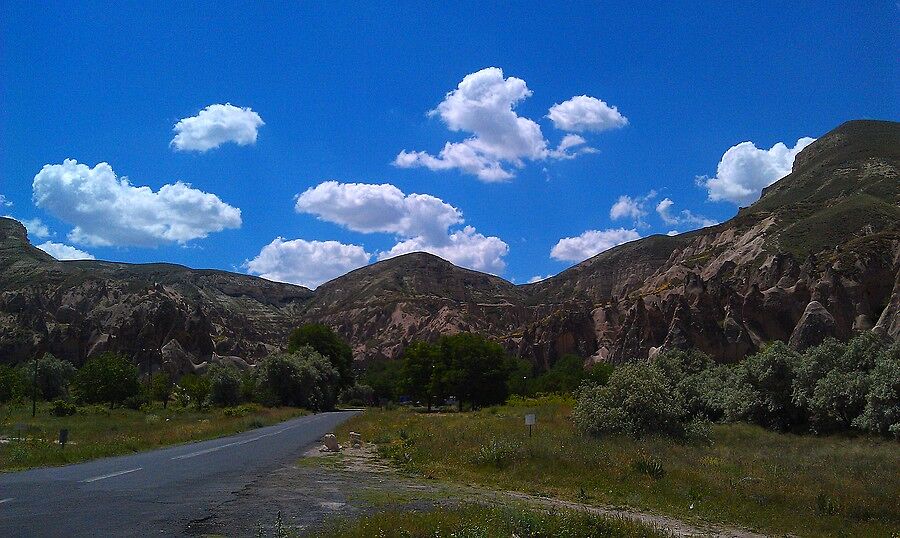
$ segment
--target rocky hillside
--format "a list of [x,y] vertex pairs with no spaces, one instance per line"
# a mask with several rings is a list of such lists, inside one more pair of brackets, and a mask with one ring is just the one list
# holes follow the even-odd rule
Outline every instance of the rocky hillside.
[[663,347],[697,347],[724,361],[736,361],[768,340],[782,339],[802,348],[830,334],[844,339],[859,331],[872,330],[900,339],[900,123],[855,120],[844,124],[804,149],[796,158],[792,173],[766,189],[761,199],[723,224],[672,237],[652,236],[611,249],[537,284],[517,286],[496,277],[460,268],[434,256],[416,252],[350,272],[311,291],[304,288],[226,272],[194,270],[172,265],[133,265],[102,262],[58,262],[30,245],[20,224],[6,218],[0,221],[0,361],[19,361],[45,349],[77,362],[107,348],[160,362],[175,372],[188,371],[207,360],[252,361],[282,344],[291,327],[309,320],[326,323],[348,338],[360,360],[396,357],[413,339],[432,339],[445,332],[476,331],[501,340],[511,352],[547,365],[566,352],[613,362],[647,359]]

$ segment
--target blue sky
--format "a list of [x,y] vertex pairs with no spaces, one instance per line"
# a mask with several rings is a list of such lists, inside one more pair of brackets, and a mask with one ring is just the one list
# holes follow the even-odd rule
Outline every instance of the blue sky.
[[4,2],[0,8],[0,191],[3,213],[28,222],[33,242],[64,258],[79,250],[101,259],[134,262],[163,261],[251,273],[312,286],[361,264],[411,250],[430,250],[459,264],[495,273],[519,283],[556,273],[602,249],[639,236],[686,230],[728,219],[789,167],[796,150],[846,120],[859,118],[898,119],[899,7],[893,2],[743,4],[724,8],[720,3],[639,8],[625,3],[593,2],[550,8],[542,3],[454,2],[453,9],[425,11],[417,2],[380,8],[336,3],[210,5],[175,3],[46,3]]

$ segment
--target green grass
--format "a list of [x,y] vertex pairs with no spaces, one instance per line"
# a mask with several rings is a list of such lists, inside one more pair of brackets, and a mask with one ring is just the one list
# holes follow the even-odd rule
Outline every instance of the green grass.
[[[38,406],[37,418],[31,418],[31,405],[0,407],[0,437],[6,441],[0,444],[0,471],[11,471],[43,466],[63,465],[103,457],[130,453],[175,444],[213,438],[276,423],[307,413],[303,410],[292,408],[265,408],[257,406],[244,406],[228,409],[194,410],[156,407],[147,412],[124,409],[110,410],[100,406],[80,408],[76,415],[68,417],[56,417],[49,414],[49,404],[43,403]],[[69,443],[62,449],[57,442],[59,431],[64,428],[69,429]]]
[[[590,504],[624,506],[661,513],[689,521],[696,520],[748,527],[768,532],[807,535],[842,535],[889,536],[900,528],[900,446],[895,442],[863,438],[799,436],[775,433],[750,425],[716,425],[710,442],[681,442],[659,436],[641,439],[617,436],[597,438],[583,436],[576,432],[570,418],[571,406],[563,401],[543,400],[487,409],[475,413],[421,414],[402,409],[390,411],[370,410],[344,424],[340,436],[351,430],[361,432],[364,440],[378,443],[380,453],[405,470],[429,477],[548,496]],[[538,413],[534,437],[528,438],[523,418],[526,411]]]
[[494,507],[476,504],[466,504],[459,506],[420,511],[390,510],[348,521],[344,520],[331,523],[323,529],[316,529],[310,536],[326,538],[358,538],[443,537],[466,538],[493,538],[498,536],[579,538],[608,537],[661,537],[670,535],[644,524],[569,511],[549,513],[522,508]]

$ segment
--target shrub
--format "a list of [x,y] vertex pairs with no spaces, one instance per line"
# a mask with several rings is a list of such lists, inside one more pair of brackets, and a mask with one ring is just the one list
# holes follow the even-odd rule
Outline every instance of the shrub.
[[873,433],[900,439],[900,342],[882,350],[876,357],[870,376],[870,383],[863,412],[853,422],[854,427]]
[[[38,396],[46,401],[67,397],[69,385],[76,373],[76,369],[70,362],[56,358],[53,354],[45,353],[37,362],[37,370],[36,383]],[[20,378],[24,381],[25,395],[31,395],[35,377],[34,372],[35,362],[20,366]]]
[[223,415],[230,417],[242,417],[257,413],[262,410],[261,405],[254,403],[245,403],[240,405],[232,407],[228,407],[223,410]]
[[208,378],[191,373],[182,376],[178,383],[178,389],[176,389],[176,398],[182,406],[192,405],[199,409],[205,407],[210,391],[210,383]]
[[207,372],[207,376],[209,383],[209,393],[208,397],[210,404],[218,406],[232,406],[238,404],[241,399],[241,379],[240,372],[233,366],[217,364],[212,364]]
[[336,401],[336,391],[341,377],[329,360],[309,347],[305,347],[292,354],[277,354],[264,359],[256,368],[256,388],[258,400],[267,406],[283,405],[303,407],[313,410],[325,410],[333,408]]
[[75,404],[63,399],[56,399],[51,402],[50,408],[50,412],[53,416],[62,417],[71,416],[75,414],[77,410]]
[[475,464],[487,465],[499,469],[504,469],[515,460],[519,453],[520,449],[520,445],[516,443],[504,440],[492,439],[489,442],[481,446],[474,457]]
[[5,365],[0,365],[0,403],[5,403],[23,398],[27,396],[27,383],[24,378],[22,370]]
[[370,386],[362,384],[355,384],[355,385],[342,391],[339,396],[338,401],[344,404],[356,406],[368,406],[374,404],[374,390]]
[[581,431],[591,434],[612,433],[623,433],[639,436],[649,433],[660,433],[683,437],[685,430],[683,422],[686,413],[677,395],[666,382],[661,370],[646,364],[627,364],[615,369],[606,386],[586,385],[578,391],[573,413],[576,424]]
[[804,425],[805,421],[802,411],[792,402],[791,389],[795,374],[795,369],[799,361],[799,355],[781,341],[772,343],[756,354],[745,359],[733,367],[724,394],[724,412],[726,420],[751,422],[771,429],[780,430],[796,429]]
[[605,362],[598,362],[585,369],[584,374],[584,381],[590,383],[598,385],[606,385],[615,367],[611,363]]
[[664,377],[678,395],[688,416],[699,419],[714,420],[720,419],[724,412],[724,403],[721,396],[728,377],[727,367],[718,365],[707,355],[697,350],[670,350],[660,354],[654,359],[653,366],[661,371]]
[[111,406],[115,406],[140,395],[140,387],[137,367],[125,357],[109,353],[105,353],[88,360],[77,373],[74,383],[77,397],[81,401],[87,403],[107,403]]
[[152,376],[150,384],[149,393],[150,398],[155,401],[162,401],[165,409],[168,403],[172,398],[174,388],[174,384],[170,376],[165,373],[157,373]]

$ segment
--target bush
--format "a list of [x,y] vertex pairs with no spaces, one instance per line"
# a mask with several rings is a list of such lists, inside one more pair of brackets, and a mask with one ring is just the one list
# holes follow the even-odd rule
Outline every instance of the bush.
[[[68,397],[69,385],[76,373],[76,369],[70,362],[56,358],[53,354],[45,353],[37,362],[37,370],[36,383],[38,397],[48,401]],[[20,377],[24,383],[26,397],[31,395],[35,377],[34,373],[35,363],[31,362],[20,367]]]
[[661,371],[664,377],[678,396],[687,415],[695,419],[710,420],[719,420],[724,412],[724,403],[722,399],[722,393],[728,377],[727,367],[717,364],[707,355],[697,350],[670,350],[660,354],[654,359],[653,366]]
[[223,415],[230,417],[244,417],[261,411],[262,409],[260,405],[255,403],[245,403],[240,405],[232,407],[228,407],[223,410]]
[[595,435],[603,433],[622,433],[638,436],[650,433],[660,433],[682,437],[685,433],[683,405],[662,374],[661,370],[646,364],[628,364],[614,369],[607,385],[603,386],[587,384],[577,392],[573,413],[576,424],[581,431]]
[[366,406],[373,405],[374,401],[374,390],[370,386],[362,384],[355,384],[355,385],[342,391],[339,396],[338,401],[341,403],[354,406]]
[[352,368],[353,362],[353,353],[349,345],[327,326],[320,324],[306,324],[296,329],[290,334],[288,344],[288,353],[296,353],[302,348],[308,346],[330,361],[332,365],[338,372],[340,388],[347,388],[353,385],[354,377]]
[[210,383],[208,378],[191,373],[182,376],[175,391],[176,400],[184,407],[191,405],[198,409],[202,408],[206,405],[208,397],[210,393]]
[[304,347],[292,354],[278,354],[266,358],[257,365],[255,374],[257,397],[263,404],[271,406],[281,405],[303,407],[313,410],[325,410],[332,409],[336,401],[336,393],[340,378],[338,371],[333,367],[330,361],[309,347]]
[[239,371],[235,367],[227,365],[212,364],[207,372],[207,376],[209,383],[209,393],[208,397],[210,404],[218,406],[232,406],[238,404],[241,399],[241,376]]
[[870,376],[870,383],[863,412],[853,422],[854,426],[866,431],[900,440],[900,343],[895,343],[888,348],[883,349],[876,357]]
[[50,408],[50,412],[53,416],[62,417],[75,415],[77,409],[75,404],[63,399],[56,399],[51,402]]
[[163,372],[152,375],[149,390],[149,396],[152,400],[162,402],[165,409],[168,403],[172,398],[172,396],[174,389],[174,384],[170,376]]
[[77,397],[83,403],[107,403],[111,406],[115,406],[140,395],[141,388],[138,379],[138,369],[133,363],[123,356],[105,353],[88,360],[77,373],[74,384]]
[[799,355],[781,341],[772,343],[756,354],[745,359],[733,367],[724,394],[724,410],[725,418],[730,421],[744,421],[781,431],[800,428],[806,423],[801,409],[792,402],[791,392],[796,368],[799,362]]
[[0,365],[0,403],[6,403],[15,400],[21,399],[27,397],[27,383],[24,378],[23,371],[6,365]]

